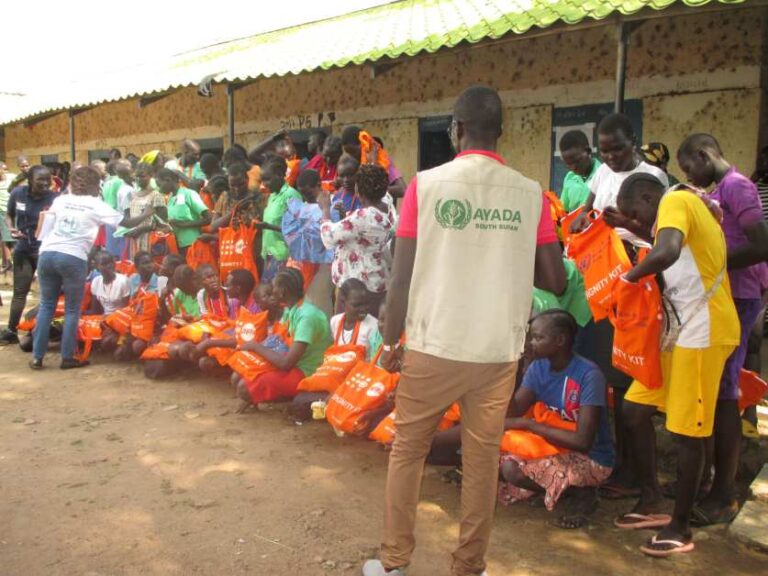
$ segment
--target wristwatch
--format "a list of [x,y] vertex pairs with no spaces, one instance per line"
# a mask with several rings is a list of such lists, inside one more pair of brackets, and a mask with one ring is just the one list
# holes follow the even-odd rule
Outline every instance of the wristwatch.
[[399,349],[401,345],[400,342],[396,342],[396,343],[391,345],[385,344],[381,345],[384,352],[390,353]]

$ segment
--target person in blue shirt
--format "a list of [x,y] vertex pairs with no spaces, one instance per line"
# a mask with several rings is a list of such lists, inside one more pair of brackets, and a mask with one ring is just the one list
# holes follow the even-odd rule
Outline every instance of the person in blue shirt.
[[[550,309],[532,318],[530,329],[530,347],[534,359],[527,370],[510,406],[512,417],[505,420],[505,430],[525,430],[540,437],[561,451],[555,455],[526,460],[514,454],[503,453],[500,465],[502,480],[499,496],[502,503],[507,504],[543,493],[545,506],[551,511],[565,490],[570,488],[575,497],[570,500],[565,513],[554,523],[561,528],[578,528],[586,524],[586,516],[594,511],[597,505],[596,488],[611,474],[615,457],[608,421],[605,378],[597,365],[575,354],[572,347],[579,327],[572,315],[564,310]],[[575,424],[575,430],[559,428],[533,419],[521,417],[538,402],[542,402],[562,420]]]

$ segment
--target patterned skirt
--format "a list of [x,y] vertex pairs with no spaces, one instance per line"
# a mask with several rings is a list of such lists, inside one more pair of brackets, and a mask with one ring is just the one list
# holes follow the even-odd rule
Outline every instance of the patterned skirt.
[[[501,463],[511,460],[518,464],[523,474],[545,490],[545,495],[544,499],[547,510],[551,511],[565,490],[570,486],[581,487],[595,487],[605,482],[611,473],[613,468],[600,465],[583,453],[576,452],[567,453],[530,460],[526,460],[510,454],[501,455]],[[499,484],[499,500],[502,504],[507,505],[533,497],[535,493],[503,481]]]

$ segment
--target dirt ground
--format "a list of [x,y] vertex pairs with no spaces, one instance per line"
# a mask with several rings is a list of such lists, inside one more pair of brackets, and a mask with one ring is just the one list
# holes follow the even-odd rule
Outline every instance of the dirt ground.
[[[45,371],[33,372],[27,366],[29,357],[14,346],[0,350],[0,572],[3,576],[70,575],[293,575],[358,574],[361,560],[375,553],[380,531],[387,454],[371,442],[337,437],[324,422],[295,426],[281,408],[236,415],[237,400],[227,385],[185,373],[165,382],[146,381],[138,364],[121,364],[96,356],[91,368],[66,372],[58,370],[58,354],[50,354]],[[612,518],[632,503],[603,502],[589,529],[567,532],[549,526],[550,514],[523,504],[498,510],[488,561],[491,576],[550,575],[578,572],[600,575],[673,574],[765,574],[768,557],[741,547],[720,527],[697,531],[695,553],[662,562],[644,557],[637,548],[651,533],[626,533],[612,528]],[[426,469],[417,528],[418,545],[410,573],[414,576],[449,574],[450,553],[457,538],[458,489],[441,481],[443,469]],[[7,287],[1,292],[6,305],[0,312],[4,326],[10,297]]]

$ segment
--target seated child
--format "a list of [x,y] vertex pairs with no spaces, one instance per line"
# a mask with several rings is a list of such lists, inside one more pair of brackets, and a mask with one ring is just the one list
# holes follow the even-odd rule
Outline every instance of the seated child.
[[287,328],[289,351],[285,354],[279,354],[259,343],[246,343],[241,349],[254,352],[273,365],[277,369],[261,375],[252,381],[241,380],[237,386],[238,395],[243,401],[242,410],[253,404],[272,401],[283,398],[291,398],[296,395],[299,382],[306,376],[312,375],[322,362],[323,354],[333,341],[330,331],[327,317],[316,307],[304,301],[303,280],[301,273],[294,268],[286,268],[277,273],[273,281],[274,297],[286,308],[283,317],[283,322]]
[[[355,344],[366,347],[366,358],[370,353],[369,347],[371,335],[378,331],[378,320],[366,312],[369,306],[368,299],[368,292],[363,282],[357,279],[347,279],[340,288],[340,293],[344,300],[345,311],[331,318],[330,323],[330,330],[334,338],[333,344],[337,346]],[[309,421],[312,417],[311,404],[316,401],[324,401],[328,399],[330,393],[321,391],[319,392],[301,391],[294,397],[291,407],[291,413],[296,422]]]
[[[505,430],[525,430],[541,437],[555,447],[563,450],[556,455],[527,460],[514,454],[503,453],[500,464],[502,482],[499,489],[500,502],[507,504],[531,497],[537,493],[543,493],[546,508],[551,511],[566,489],[576,487],[585,489],[575,493],[574,506],[555,523],[561,528],[579,528],[586,522],[586,515],[592,513],[596,506],[596,488],[609,477],[614,463],[614,452],[608,423],[605,380],[598,366],[572,352],[578,326],[572,315],[565,311],[552,309],[544,312],[533,318],[530,328],[530,344],[534,360],[524,375],[521,387],[516,391],[511,405],[512,417],[505,420]],[[575,430],[563,429],[523,417],[538,402],[542,402],[564,421],[575,423]]]
[[[170,316],[167,325],[172,327],[179,328],[200,318],[200,311],[197,296],[199,288],[199,277],[189,265],[180,265],[174,270],[172,285],[175,287],[168,297],[168,312]],[[168,350],[169,360],[157,359],[147,360],[144,364],[144,370],[146,378],[157,379],[166,376],[181,366],[180,355],[184,342],[172,342]]]
[[[130,282],[127,276],[116,272],[115,267],[115,257],[107,251],[101,251],[96,256],[96,267],[100,275],[94,277],[91,283],[92,302],[88,315],[102,315],[107,316],[128,305],[130,294]],[[119,334],[104,324],[99,348],[104,352],[112,352],[116,349],[118,344]]]
[[[175,288],[173,282],[173,278],[176,268],[184,264],[184,259],[175,254],[168,254],[163,258],[158,272],[157,283],[158,294],[160,297],[160,310],[157,318],[156,329],[165,325],[171,316],[171,307],[173,292]],[[133,357],[140,357],[149,343],[138,339],[133,339],[132,344],[132,353]]]
[[[253,307],[246,307],[251,312],[268,311],[268,336],[274,335],[276,326],[282,317],[283,313],[283,308],[274,295],[273,288],[271,283],[264,283],[257,286],[254,293],[254,303]],[[233,372],[230,380],[231,385],[236,389],[241,379],[240,375],[236,372]],[[226,341],[227,345],[237,349],[237,342],[233,331],[231,340]]]
[[[158,285],[158,277],[155,273],[155,267],[154,262],[150,254],[145,251],[139,251],[135,255],[133,260],[136,272],[129,277],[130,294],[128,302],[133,303],[135,299],[146,294],[152,293],[159,294]],[[119,361],[125,361],[135,357],[134,348],[134,344],[135,338],[129,333],[122,338],[115,350],[114,355],[115,359]]]
[[155,267],[154,262],[149,252],[141,251],[136,253],[133,260],[137,272],[129,278],[130,284],[130,299],[132,300],[137,297],[149,293],[154,293],[159,294],[158,282],[159,278],[155,271]]
[[[227,276],[226,285],[223,290],[226,294],[227,305],[224,317],[236,322],[241,306],[254,314],[262,310],[253,295],[255,279],[252,273],[245,269],[235,269]],[[235,349],[237,345],[233,329],[225,331],[227,338],[222,338],[219,334],[215,337],[205,334],[201,342],[195,345],[188,352],[189,360],[197,363],[199,368],[204,372],[211,373],[220,368],[220,364],[212,357],[207,355],[208,350],[215,348],[226,348]],[[202,266],[199,270],[203,271],[203,283],[212,281],[206,279],[206,274]],[[204,303],[206,311],[212,308],[211,303]]]

